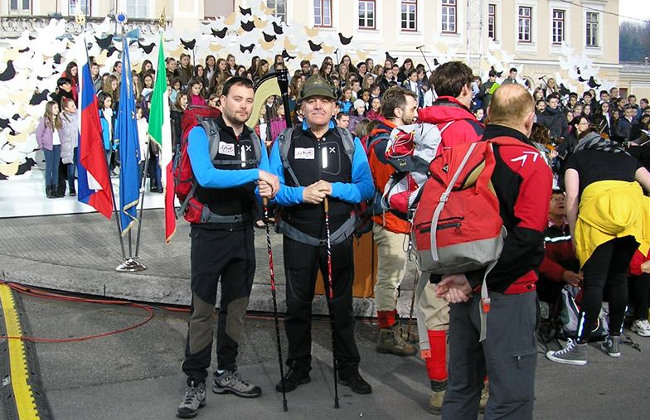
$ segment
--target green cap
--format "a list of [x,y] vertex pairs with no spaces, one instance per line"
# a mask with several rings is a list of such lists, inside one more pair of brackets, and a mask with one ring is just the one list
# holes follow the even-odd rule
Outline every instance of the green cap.
[[302,91],[301,95],[301,99],[305,99],[312,96],[320,96],[328,98],[335,100],[337,99],[334,92],[334,87],[327,82],[320,74],[316,74],[309,77],[305,82]]

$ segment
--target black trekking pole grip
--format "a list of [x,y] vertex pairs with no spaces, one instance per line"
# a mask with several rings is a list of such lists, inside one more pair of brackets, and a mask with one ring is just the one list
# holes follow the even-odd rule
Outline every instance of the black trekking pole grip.
[[323,200],[325,216],[327,252],[327,257],[328,281],[329,290],[327,294],[327,299],[330,318],[330,324],[332,347],[333,366],[334,388],[335,399],[334,408],[339,409],[338,384],[338,380],[336,356],[335,337],[335,325],[333,305],[332,301],[334,297],[333,292],[332,265],[332,257],[330,237],[329,203],[327,196]]
[[285,383],[282,352],[281,345],[279,321],[278,315],[276,289],[275,280],[273,256],[270,233],[268,209],[268,198],[264,197],[263,200],[263,207],[266,229],[266,233],[268,256],[271,288],[272,296],[274,317],[276,337],[278,357],[281,379],[283,411],[287,413],[288,409],[285,388]]

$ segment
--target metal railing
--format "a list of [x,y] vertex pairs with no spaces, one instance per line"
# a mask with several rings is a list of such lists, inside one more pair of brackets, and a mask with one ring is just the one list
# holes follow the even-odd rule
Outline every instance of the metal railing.
[[[46,27],[52,19],[62,19],[66,21],[66,32],[72,34],[78,34],[82,32],[83,28],[76,20],[74,16],[48,15],[50,16],[36,16],[6,15],[0,17],[0,38],[18,38],[25,30],[33,32],[40,28]],[[144,36],[158,33],[160,26],[159,19],[151,19],[129,18],[124,28],[126,32],[139,28],[140,34]],[[86,22],[98,24],[102,23],[106,17],[86,17]],[[166,26],[171,23],[171,19],[167,18]],[[108,17],[114,22],[113,16]]]

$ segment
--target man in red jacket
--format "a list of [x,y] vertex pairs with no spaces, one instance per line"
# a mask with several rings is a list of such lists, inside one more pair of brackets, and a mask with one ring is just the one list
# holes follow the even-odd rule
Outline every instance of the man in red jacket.
[[552,185],[552,173],[542,157],[529,140],[535,115],[533,98],[521,85],[511,84],[496,90],[488,112],[490,123],[485,130],[483,139],[494,141],[495,169],[491,179],[500,204],[500,214],[507,232],[502,253],[496,265],[486,278],[491,304],[487,318],[487,338],[479,343],[481,294],[474,292],[480,288],[484,272],[462,273],[444,276],[436,288],[436,294],[450,302],[449,354],[449,380],[442,411],[443,419],[465,420],[478,418],[479,400],[485,374],[490,378],[490,398],[485,409],[485,418],[513,419],[524,420],[533,418],[534,398],[534,384],[537,355],[536,329],[538,308],[535,284],[537,280],[536,270],[544,257],[543,232],[546,226]]
[[[431,81],[439,98],[430,106],[418,112],[419,121],[435,124],[442,133],[442,139],[438,148],[437,155],[441,154],[443,149],[459,144],[479,141],[483,133],[483,126],[476,118],[470,110],[471,102],[471,85],[473,77],[472,70],[465,64],[459,61],[452,61],[439,66],[431,76]],[[425,360],[433,393],[430,399],[428,411],[434,414],[440,414],[447,384],[447,332],[449,325],[449,307],[447,301],[435,295],[433,284],[428,284],[424,289],[422,295],[418,297],[418,307],[424,316],[430,347],[430,354],[423,354]]]

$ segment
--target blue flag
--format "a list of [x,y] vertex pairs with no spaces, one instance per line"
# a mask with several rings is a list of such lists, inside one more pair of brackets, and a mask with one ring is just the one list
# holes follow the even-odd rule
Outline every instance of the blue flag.
[[120,219],[123,236],[127,233],[137,218],[137,207],[139,200],[140,178],[139,164],[140,160],[139,153],[139,144],[137,126],[135,115],[135,100],[134,96],[128,46],[126,38],[123,38],[123,67],[121,80],[119,105],[116,123],[116,137],[119,141],[120,168],[119,177]]

